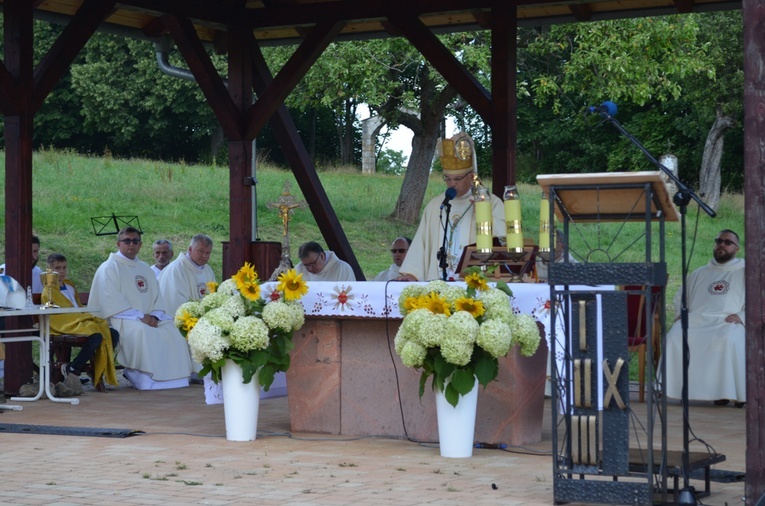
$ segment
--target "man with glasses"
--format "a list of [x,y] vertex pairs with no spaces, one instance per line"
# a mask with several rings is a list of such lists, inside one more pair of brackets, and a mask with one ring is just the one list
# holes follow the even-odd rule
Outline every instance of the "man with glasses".
[[337,257],[335,253],[331,251],[326,251],[317,242],[311,241],[300,245],[298,252],[298,256],[300,260],[295,269],[298,274],[302,274],[305,281],[356,281],[355,275],[350,265]]
[[119,231],[117,245],[119,251],[110,254],[109,258],[97,268],[90,290],[89,304],[97,309],[97,316],[109,319],[111,327],[117,330],[121,336],[118,360],[125,367],[124,376],[139,390],[153,390],[186,387],[193,368],[188,348],[185,340],[173,323],[173,315],[168,313],[154,273],[148,265],[137,258],[142,244],[140,231],[131,226]]
[[[688,342],[690,361],[688,368],[688,392],[690,400],[713,401],[717,405],[726,405],[733,401],[738,408],[746,403],[745,352],[745,261],[736,257],[740,247],[740,241],[736,232],[726,229],[719,232],[714,242],[713,257],[708,263],[691,273],[687,280]],[[666,337],[667,395],[671,398],[681,398],[683,384],[682,379],[682,331],[680,317],[682,290],[678,290],[674,300],[676,320]]]
[[[459,133],[449,139],[444,139],[439,146],[441,163],[443,168],[443,179],[447,187],[456,189],[456,196],[449,202],[450,208],[448,223],[446,223],[445,194],[440,194],[431,200],[424,209],[419,226],[413,239],[406,257],[400,268],[401,275],[396,280],[403,281],[428,281],[442,278],[443,271],[439,265],[438,253],[446,238],[447,279],[452,278],[465,247],[476,242],[476,220],[471,189],[473,177],[477,172],[472,140],[466,133]],[[493,223],[492,228],[494,236],[504,236],[506,232],[503,201],[492,193],[491,198]]]
[[397,279],[400,275],[399,270],[406,256],[411,243],[411,239],[404,237],[399,237],[393,241],[390,249],[393,261],[393,264],[387,269],[379,273],[372,281],[387,281]]

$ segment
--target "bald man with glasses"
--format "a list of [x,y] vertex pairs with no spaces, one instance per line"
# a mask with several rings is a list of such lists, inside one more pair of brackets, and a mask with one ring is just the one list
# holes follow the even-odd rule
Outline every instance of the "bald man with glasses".
[[389,268],[379,273],[372,281],[385,281],[394,280],[400,276],[399,270],[408,252],[409,247],[412,241],[406,237],[399,237],[392,242],[390,250],[393,262]]
[[[745,261],[735,257],[741,248],[738,233],[727,229],[719,232],[714,240],[713,257],[708,263],[691,273],[687,280],[688,344],[690,359],[688,370],[688,392],[690,400],[712,401],[717,405],[727,405],[732,401],[738,407],[743,407],[746,402],[745,347]],[[680,320],[682,291],[678,290],[674,300],[676,320],[666,337],[667,395],[671,398],[682,398],[682,329]]]

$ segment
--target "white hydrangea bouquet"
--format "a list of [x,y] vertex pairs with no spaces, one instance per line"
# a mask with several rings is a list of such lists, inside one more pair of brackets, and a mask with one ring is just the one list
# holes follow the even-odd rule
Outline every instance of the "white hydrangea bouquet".
[[308,287],[301,275],[293,269],[279,275],[276,289],[267,300],[261,299],[260,280],[252,265],[246,263],[236,274],[216,287],[208,285],[208,293],[203,299],[182,304],[175,314],[175,324],[188,341],[193,359],[202,364],[200,378],[211,372],[212,379],[217,383],[221,377],[221,370],[227,360],[232,360],[242,368],[244,383],[249,383],[257,372],[259,383],[265,391],[269,389],[277,372],[287,371],[289,367],[293,333],[304,325],[304,308],[297,300],[307,293]]
[[399,310],[405,317],[395,338],[395,349],[405,366],[422,369],[419,392],[422,398],[428,377],[433,376],[432,388],[440,390],[451,405],[456,407],[460,397],[474,389],[476,377],[484,388],[498,376],[498,358],[506,355],[512,346],[518,345],[523,356],[531,356],[536,352],[541,338],[536,321],[531,315],[513,313],[508,297],[512,293],[505,282],[497,282],[498,288],[490,287],[483,272],[476,266],[463,271],[467,288],[441,281],[434,281],[424,285],[410,285],[402,290],[399,300]]

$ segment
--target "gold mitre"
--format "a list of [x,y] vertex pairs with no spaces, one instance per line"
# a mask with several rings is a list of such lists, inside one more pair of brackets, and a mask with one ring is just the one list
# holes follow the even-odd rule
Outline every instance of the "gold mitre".
[[439,146],[439,154],[444,174],[451,176],[458,176],[474,170],[474,144],[472,138],[464,132],[460,132],[448,139],[443,139]]

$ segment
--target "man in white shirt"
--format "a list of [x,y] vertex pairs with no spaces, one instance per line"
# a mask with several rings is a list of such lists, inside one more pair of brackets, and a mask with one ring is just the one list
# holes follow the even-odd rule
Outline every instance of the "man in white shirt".
[[174,255],[172,244],[168,239],[159,239],[153,243],[153,254],[155,262],[151,267],[152,271],[154,272],[157,279],[164,268],[168,266]]
[[96,272],[91,286],[89,304],[96,308],[99,316],[110,319],[110,325],[120,333],[119,361],[125,368],[124,374],[136,389],[146,390],[188,387],[192,366],[187,343],[174,324],[173,315],[168,313],[154,273],[148,265],[137,258],[141,245],[141,232],[133,227],[126,227],[119,232],[117,244],[118,252],[110,254],[109,259],[100,265]]
[[407,252],[411,243],[411,239],[404,237],[399,237],[392,242],[390,251],[392,256],[393,262],[389,268],[379,273],[372,281],[385,281],[394,280],[399,277],[400,274],[399,269],[407,254]]
[[[690,360],[688,366],[688,399],[693,400],[713,401],[718,405],[727,405],[732,400],[738,408],[746,403],[745,268],[744,259],[735,258],[740,246],[739,236],[733,231],[725,229],[718,233],[710,262],[691,273],[687,278],[688,345]],[[681,398],[683,382],[681,307],[682,290],[678,290],[674,300],[676,321],[666,335],[667,395],[671,398]]]
[[338,258],[334,252],[330,251],[326,251],[316,242],[310,241],[301,245],[298,250],[298,256],[300,260],[295,269],[298,274],[303,274],[305,281],[355,281],[356,279],[352,268],[349,264]]

